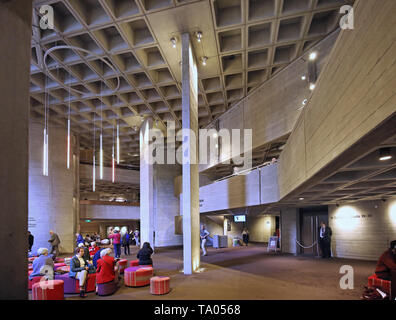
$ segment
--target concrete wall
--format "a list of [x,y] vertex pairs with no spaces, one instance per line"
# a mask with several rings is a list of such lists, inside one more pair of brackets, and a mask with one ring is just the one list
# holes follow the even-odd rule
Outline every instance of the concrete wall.
[[269,237],[274,234],[276,225],[275,216],[269,215],[253,217],[247,217],[247,226],[249,233],[249,241],[258,242],[262,242],[269,243]]
[[83,219],[123,219],[140,220],[140,207],[136,206],[106,205],[86,205],[80,204],[80,218]]
[[283,198],[316,174],[329,163],[396,112],[396,76],[396,47],[395,43],[396,31],[394,24],[394,14],[396,10],[396,1],[390,0],[381,1],[380,7],[377,1],[369,0],[360,0],[355,3],[354,12],[355,30],[342,30],[331,53],[327,64],[319,77],[316,87],[310,100],[304,109],[280,157],[278,174],[279,178],[280,197]]
[[29,148],[30,152],[29,165],[29,209],[28,214],[29,224],[28,228],[35,237],[34,245],[32,251],[36,250],[40,247],[49,247],[49,230],[53,230],[61,239],[60,252],[73,252],[74,248],[74,240],[78,216],[78,181],[76,173],[79,164],[78,153],[78,141],[75,136],[72,136],[71,143],[73,157],[71,163],[71,168],[68,170],[66,166],[67,152],[67,130],[64,128],[49,126],[49,153],[48,176],[43,176],[43,124],[32,121],[30,124],[29,135]]
[[[140,182],[139,171],[135,170],[131,170],[125,169],[115,168],[115,176],[116,182],[123,183],[129,183],[138,185]],[[92,180],[92,165],[84,164],[80,164],[80,179],[87,179]],[[103,167],[103,181],[112,181],[112,167]],[[96,177],[99,178],[99,168],[97,167],[96,173]]]
[[174,178],[181,174],[181,166],[177,164],[172,165],[158,164],[154,166],[154,220],[155,242],[155,246],[159,247],[164,246],[168,246],[181,245],[183,242],[183,235],[175,235],[175,216],[180,216],[180,202],[174,191]]
[[[310,96],[311,92],[308,87],[307,82],[301,80],[301,76],[308,73],[308,56],[311,50],[296,60],[270,79],[254,90],[246,97],[239,102],[228,111],[219,117],[218,122],[219,129],[228,129],[231,133],[231,129],[252,129],[253,135],[252,140],[252,149],[256,148],[286,136],[291,132],[295,124],[301,113],[302,101]],[[321,72],[326,62],[331,49],[338,35],[336,31],[311,49],[319,52],[317,63],[317,74]],[[231,158],[231,149],[229,145],[221,142],[220,153],[216,159],[216,149],[210,153],[209,144],[207,153],[212,155],[213,160],[199,166],[199,170],[203,171],[221,162]],[[243,150],[243,131],[241,134],[241,150]],[[210,124],[207,128],[213,128],[215,124]]]
[[295,208],[285,208],[281,210],[281,231],[280,229],[281,235],[281,248],[282,252],[297,254],[297,245],[295,241],[298,237],[298,210]]
[[396,197],[385,201],[368,201],[336,206],[329,206],[329,224],[333,231],[332,244],[332,254],[336,257],[371,260],[377,260],[379,257],[389,246],[390,241],[396,240]]

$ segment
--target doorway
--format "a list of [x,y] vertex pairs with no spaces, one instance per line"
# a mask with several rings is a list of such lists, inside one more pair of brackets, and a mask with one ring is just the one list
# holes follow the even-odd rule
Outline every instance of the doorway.
[[300,239],[299,241],[302,246],[299,246],[299,253],[306,255],[315,256],[320,254],[320,251],[318,243],[319,235],[319,228],[322,221],[328,225],[328,206],[319,206],[321,207],[301,208],[299,212],[300,220]]

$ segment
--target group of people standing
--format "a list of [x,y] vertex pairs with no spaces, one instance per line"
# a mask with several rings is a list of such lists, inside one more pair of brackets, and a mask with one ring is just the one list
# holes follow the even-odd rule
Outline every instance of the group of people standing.
[[118,258],[121,256],[121,245],[124,249],[124,254],[126,255],[130,255],[130,245],[134,242],[136,246],[140,246],[140,234],[138,228],[134,231],[127,232],[122,235],[121,236],[120,230],[117,226],[116,228],[110,230],[109,235],[108,233],[108,238],[113,240],[112,241],[114,249],[115,257]]

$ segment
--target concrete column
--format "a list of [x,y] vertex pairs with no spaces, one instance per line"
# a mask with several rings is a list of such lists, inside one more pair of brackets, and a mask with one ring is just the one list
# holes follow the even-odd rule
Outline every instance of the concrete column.
[[32,1],[15,0],[7,2],[0,2],[0,91],[1,101],[0,106],[1,110],[0,125],[0,148],[2,152],[0,159],[0,188],[1,192],[0,211],[0,247],[2,252],[7,252],[7,258],[1,262],[0,283],[0,300],[7,299],[28,299],[27,280],[27,253],[28,249],[27,234],[28,192],[28,132],[30,72],[31,38]]
[[147,118],[143,123],[140,130],[140,237],[141,243],[148,242],[154,247],[154,194],[153,171],[153,165],[150,159],[149,136],[149,132],[153,125],[152,118]]
[[50,125],[48,131],[49,138],[48,167],[48,176],[43,176],[43,124],[32,120],[30,123],[29,136],[29,147],[30,151],[29,162],[29,220],[28,228],[35,237],[34,245],[32,249],[34,251],[41,247],[45,247],[49,248],[49,229],[57,233],[61,241],[59,249],[61,253],[72,253],[75,248],[75,235],[77,228],[79,205],[79,193],[77,189],[79,180],[78,169],[78,141],[74,135],[71,136],[71,146],[72,150],[71,155],[70,169],[67,169],[67,130],[62,127]]
[[185,32],[182,36],[182,119],[183,139],[182,189],[181,212],[183,219],[183,252],[184,274],[191,274],[199,269],[200,261],[200,246],[199,227],[200,223],[199,210],[199,184],[198,161],[198,85],[197,66],[192,52],[192,48],[189,34]]

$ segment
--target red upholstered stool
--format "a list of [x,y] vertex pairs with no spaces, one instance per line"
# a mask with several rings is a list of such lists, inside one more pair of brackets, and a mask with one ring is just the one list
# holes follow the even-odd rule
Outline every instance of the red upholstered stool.
[[31,263],[28,267],[29,272],[30,271],[33,271],[33,267]]
[[130,267],[125,269],[124,276],[124,282],[126,286],[133,287],[138,287],[148,285],[150,284],[150,279],[153,275],[153,268],[149,267]]
[[57,263],[64,263],[64,259],[62,258],[56,258],[55,261]]
[[125,269],[127,266],[128,261],[125,259],[121,259],[118,261],[119,269],[120,274],[123,274]]
[[376,287],[390,295],[391,281],[385,280],[378,278],[376,274],[375,273],[369,277],[368,280],[368,286],[371,287]]
[[139,260],[131,260],[129,264],[130,267],[137,266],[139,266]]
[[35,283],[32,287],[32,300],[64,300],[64,282],[61,280],[50,280],[48,281],[41,281],[37,283]]
[[161,295],[166,294],[170,292],[170,278],[165,276],[155,276],[150,279],[150,293],[154,295]]
[[27,259],[29,260],[28,261],[31,263],[38,257],[31,257]]
[[39,282],[42,277],[43,276],[39,276],[33,277],[31,280],[29,277],[30,275],[33,271],[32,270],[28,272],[28,290],[32,290],[33,283],[34,284],[38,282]]
[[58,268],[66,266],[66,264],[64,263],[54,263],[54,270],[57,270]]

